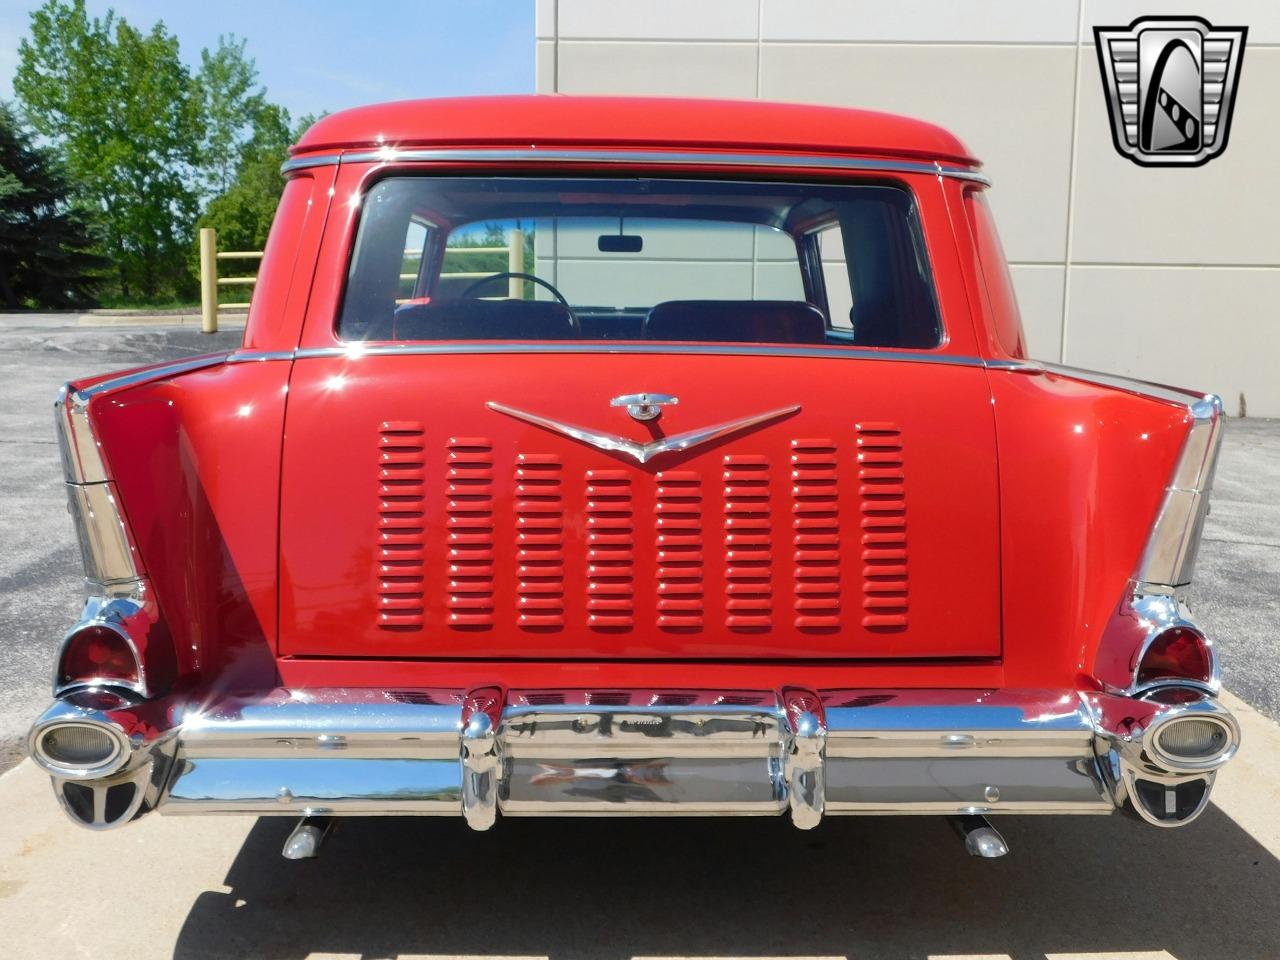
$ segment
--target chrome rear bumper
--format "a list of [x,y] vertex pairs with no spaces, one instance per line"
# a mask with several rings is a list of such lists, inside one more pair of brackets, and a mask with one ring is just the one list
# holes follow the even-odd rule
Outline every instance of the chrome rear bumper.
[[[812,828],[827,814],[1100,814],[1126,806],[1151,823],[1170,826],[1191,822],[1207,802],[1215,771],[1233,755],[1240,733],[1229,713],[1212,698],[1171,706],[1136,699],[1066,690],[943,690],[617,691],[508,691],[485,687],[474,691],[337,689],[283,690],[206,704],[152,701],[104,711],[59,700],[32,729],[32,747],[52,723],[102,724],[130,748],[119,767],[90,780],[47,764],[64,807],[74,820],[99,828],[115,826],[155,808],[165,813],[227,813],[311,815],[461,815],[477,830],[491,826],[497,815],[777,815],[788,811],[797,827]],[[1216,756],[1184,764],[1155,747],[1154,734],[1172,719],[1206,716],[1228,733],[1230,743]],[[106,790],[133,783],[129,801],[108,802]]]

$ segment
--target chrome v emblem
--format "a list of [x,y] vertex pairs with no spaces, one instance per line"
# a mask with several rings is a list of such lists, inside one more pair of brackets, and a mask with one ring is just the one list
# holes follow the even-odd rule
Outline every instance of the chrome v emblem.
[[683,451],[731,433],[799,411],[799,404],[662,438],[646,443],[641,443],[618,436],[566,423],[491,401],[486,404],[489,409],[535,425],[549,429],[604,451],[626,454],[642,464],[663,453]]

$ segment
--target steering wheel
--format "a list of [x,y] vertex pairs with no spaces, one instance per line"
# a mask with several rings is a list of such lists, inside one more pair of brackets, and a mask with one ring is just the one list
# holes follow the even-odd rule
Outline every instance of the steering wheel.
[[477,280],[470,284],[459,294],[459,298],[466,298],[474,295],[474,291],[486,284],[502,279],[519,279],[531,281],[546,288],[560,304],[564,306],[569,316],[571,324],[575,334],[580,337],[582,333],[581,322],[566,299],[556,287],[549,282],[535,275],[519,272],[504,272],[495,273]]

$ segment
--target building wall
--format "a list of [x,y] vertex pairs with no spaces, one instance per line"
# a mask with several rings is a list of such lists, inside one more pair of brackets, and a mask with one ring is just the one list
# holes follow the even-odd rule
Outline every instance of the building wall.
[[1124,0],[895,0],[537,0],[537,88],[539,92],[683,95],[799,101],[880,109],[929,119],[957,132],[984,161],[994,183],[991,198],[1015,281],[1031,350],[1038,357],[1219,392],[1233,414],[1246,404],[1250,415],[1280,416],[1280,126],[1268,117],[1280,88],[1280,4],[1272,0],[1213,0],[1194,9],[1215,24],[1250,27],[1229,143],[1225,153],[1199,169],[1143,169],[1115,153],[1091,27],[1128,23],[1138,15],[1182,13],[1183,8]]

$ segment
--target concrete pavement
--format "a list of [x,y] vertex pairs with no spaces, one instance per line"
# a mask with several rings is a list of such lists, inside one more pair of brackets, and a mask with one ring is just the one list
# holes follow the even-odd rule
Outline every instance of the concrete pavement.
[[131,960],[300,960],[304,958],[513,957],[588,958],[733,957],[1054,960],[1272,960],[1280,955],[1280,727],[1239,701],[1228,699],[1242,722],[1244,747],[1220,777],[1211,808],[1191,827],[1166,831],[1122,817],[1010,817],[996,821],[1013,849],[1002,861],[973,860],[943,818],[829,818],[812,833],[799,833],[784,820],[502,820],[487,834],[474,834],[458,819],[367,818],[340,822],[317,861],[290,862],[278,855],[293,820],[278,818],[148,816],[124,829],[95,834],[71,825],[57,809],[44,776],[27,760],[0,781],[0,947],[7,957],[127,957]]
[[[0,952],[13,957],[245,958],[520,957],[830,957],[1250,960],[1280,957],[1280,730],[1264,713],[1280,717],[1280,651],[1273,637],[1280,605],[1280,422],[1231,422],[1197,581],[1198,611],[1219,641],[1229,686],[1259,708],[1228,698],[1245,727],[1243,751],[1220,778],[1213,805],[1195,826],[1163,831],[1121,818],[1013,818],[999,822],[1014,851],[1000,862],[969,859],[944,821],[933,818],[833,818],[808,835],[780,821],[504,820],[489,834],[475,835],[455,820],[369,818],[341,823],[318,862],[289,863],[278,857],[290,819],[148,817],[125,829],[95,834],[73,826],[59,812],[45,777],[26,761],[0,778]],[[59,637],[80,607],[78,556],[67,516],[49,413],[56,386],[74,376],[230,347],[240,340],[237,330],[206,338],[190,327],[80,328],[72,317],[0,317],[0,685],[0,743],[15,760],[18,740],[48,697],[48,674]]]

